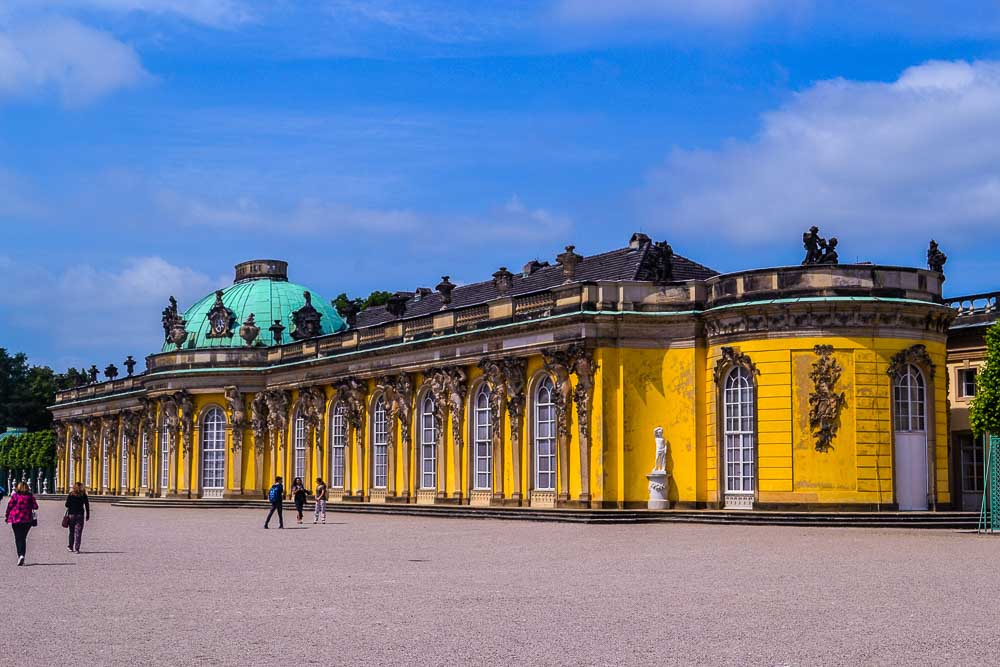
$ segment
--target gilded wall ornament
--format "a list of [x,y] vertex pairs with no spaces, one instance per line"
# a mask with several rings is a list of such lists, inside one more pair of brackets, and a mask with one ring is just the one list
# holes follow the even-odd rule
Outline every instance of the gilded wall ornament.
[[845,392],[836,392],[836,386],[844,370],[833,356],[833,347],[829,345],[815,345],[814,352],[820,357],[812,365],[810,377],[815,388],[809,397],[810,410],[809,421],[812,434],[816,441],[815,447],[817,451],[826,452],[830,450],[838,429],[841,410],[846,403]]
[[205,316],[209,322],[209,331],[204,336],[209,339],[222,338],[232,338],[233,334],[233,328],[236,323],[236,318],[234,313],[224,305],[222,298],[224,294],[222,290],[215,291],[215,301],[212,307]]

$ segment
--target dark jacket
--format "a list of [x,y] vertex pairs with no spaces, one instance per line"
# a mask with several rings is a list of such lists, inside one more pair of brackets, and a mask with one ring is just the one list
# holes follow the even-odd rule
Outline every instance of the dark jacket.
[[85,513],[87,518],[89,519],[90,511],[89,501],[87,495],[85,494],[76,495],[70,494],[67,498],[65,504],[68,514],[75,515],[80,515]]
[[275,505],[280,505],[284,497],[284,488],[282,483],[274,483],[268,493],[269,500],[271,496],[271,490],[277,488],[276,500],[271,503]]

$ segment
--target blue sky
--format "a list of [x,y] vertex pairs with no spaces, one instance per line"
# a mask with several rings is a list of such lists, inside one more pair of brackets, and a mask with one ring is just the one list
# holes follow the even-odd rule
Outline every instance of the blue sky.
[[4,0],[0,8],[0,261],[8,286],[0,296],[1,345],[53,366],[104,364],[158,349],[160,312],[171,293],[185,306],[231,279],[233,263],[258,256],[288,259],[291,277],[327,297],[435,285],[444,273],[459,283],[483,279],[502,265],[518,267],[534,257],[550,260],[569,242],[586,254],[622,246],[636,229],[671,241],[676,251],[722,271],[801,261],[800,233],[813,223],[840,239],[841,259],[921,266],[931,236],[949,253],[947,295],[1000,289],[1000,2],[761,0],[540,0],[497,3],[401,0]]

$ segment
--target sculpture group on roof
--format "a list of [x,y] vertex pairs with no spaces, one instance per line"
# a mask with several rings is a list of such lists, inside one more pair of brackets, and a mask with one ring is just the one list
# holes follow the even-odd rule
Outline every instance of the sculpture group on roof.
[[819,228],[816,226],[811,226],[809,231],[803,234],[803,244],[806,251],[806,256],[801,265],[807,265],[826,264],[835,265],[839,263],[838,253],[836,249],[838,244],[838,240],[835,236],[827,240],[819,236]]

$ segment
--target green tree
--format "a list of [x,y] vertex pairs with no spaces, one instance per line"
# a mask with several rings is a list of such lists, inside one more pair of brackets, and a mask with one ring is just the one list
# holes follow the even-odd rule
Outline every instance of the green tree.
[[986,348],[985,364],[977,374],[977,382],[976,395],[972,402],[970,412],[970,421],[973,431],[978,435],[991,434],[1000,436],[1000,320],[988,329],[985,336]]
[[355,310],[360,311],[375,306],[385,305],[392,296],[392,292],[376,290],[369,294],[366,298],[351,298],[345,293],[339,294],[332,302],[338,313],[345,317],[353,305]]

